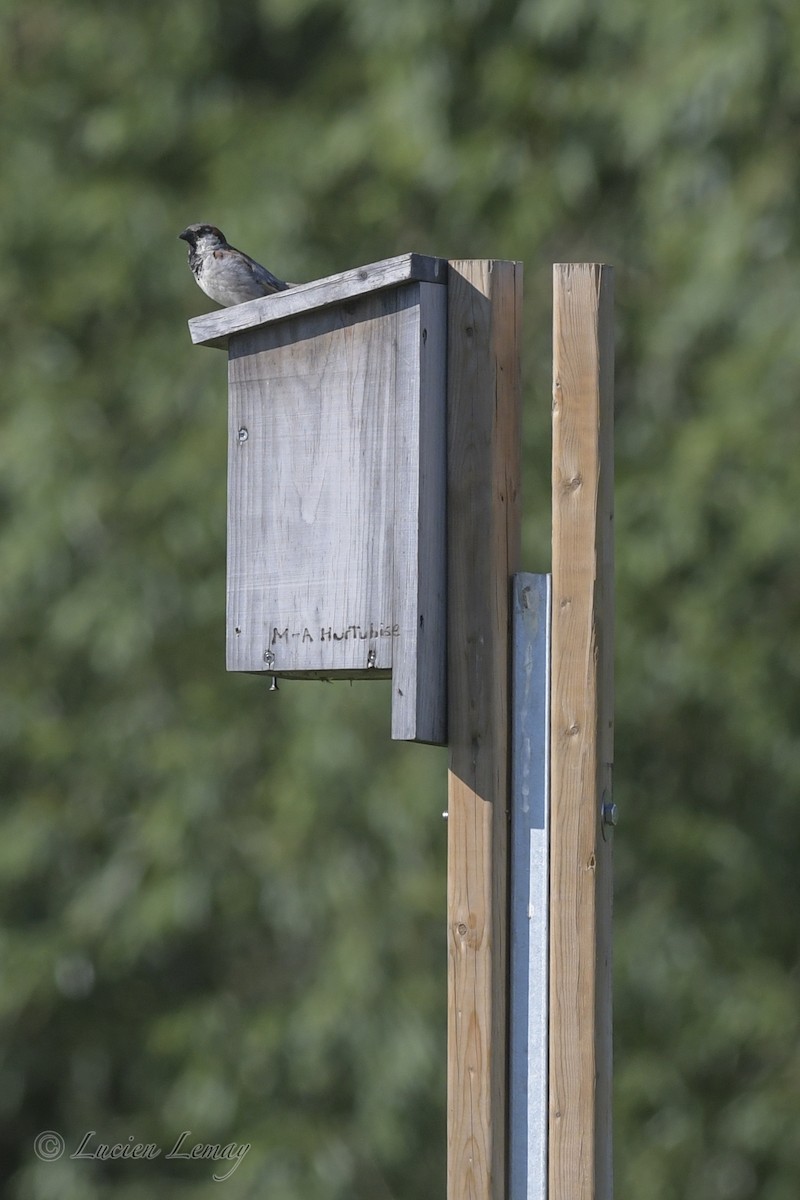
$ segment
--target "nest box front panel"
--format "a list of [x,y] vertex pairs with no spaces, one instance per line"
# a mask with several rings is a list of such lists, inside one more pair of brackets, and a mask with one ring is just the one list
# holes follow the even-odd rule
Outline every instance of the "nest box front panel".
[[340,678],[393,675],[393,735],[412,738],[444,722],[445,438],[446,286],[414,282],[236,334],[229,342],[229,441],[227,656],[229,670]]

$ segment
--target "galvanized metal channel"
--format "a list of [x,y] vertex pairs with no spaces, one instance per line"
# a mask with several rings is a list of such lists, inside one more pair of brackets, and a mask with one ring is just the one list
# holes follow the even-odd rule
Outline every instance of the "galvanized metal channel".
[[548,1065],[549,745],[551,595],[551,576],[521,573],[512,578],[512,787],[510,872],[511,905],[510,928],[509,1200],[547,1200]]

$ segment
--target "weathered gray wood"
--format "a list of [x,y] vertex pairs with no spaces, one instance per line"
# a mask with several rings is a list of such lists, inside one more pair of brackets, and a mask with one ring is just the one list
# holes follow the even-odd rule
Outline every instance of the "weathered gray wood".
[[239,334],[230,347],[228,665],[232,670],[327,673],[392,669],[394,637],[391,567],[395,428],[390,405],[399,384],[393,341],[413,339],[417,317],[413,304],[397,310],[396,296],[365,298],[350,317],[339,309],[297,318],[288,324]]
[[290,290],[192,318],[188,324],[193,343],[226,349],[231,335],[271,324],[330,305],[348,301],[363,295],[411,282],[426,282],[444,285],[447,279],[447,261],[442,259],[411,253],[353,269],[295,287]]
[[419,321],[403,358],[402,378],[396,383],[403,396],[405,419],[395,421],[394,576],[394,611],[400,634],[395,641],[392,675],[392,735],[393,739],[446,742],[446,381],[447,289],[423,282],[416,288],[419,298]]
[[236,334],[229,346],[229,485],[227,655],[229,669],[328,678],[394,675],[392,724],[394,737],[439,742],[445,737],[444,678],[444,393],[446,288],[413,281]]
[[518,573],[513,580],[512,609],[512,782],[511,845],[509,1101],[509,1195],[517,1200],[547,1200],[548,1087],[549,847],[549,719],[550,697],[550,576]]

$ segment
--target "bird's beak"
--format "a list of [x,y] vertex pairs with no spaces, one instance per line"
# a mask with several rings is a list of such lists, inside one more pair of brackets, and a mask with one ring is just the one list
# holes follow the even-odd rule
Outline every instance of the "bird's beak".
[[178,240],[184,240],[188,242],[190,239],[190,237],[188,229],[183,230],[178,236]]

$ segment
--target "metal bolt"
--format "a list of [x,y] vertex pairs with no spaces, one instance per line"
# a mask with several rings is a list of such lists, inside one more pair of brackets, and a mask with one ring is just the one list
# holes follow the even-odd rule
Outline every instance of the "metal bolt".
[[270,649],[264,651],[263,659],[264,662],[268,667],[273,665],[275,661],[275,654]]
[[249,435],[246,427],[243,426],[238,429],[238,439],[240,443],[244,443],[248,438]]
[[601,806],[601,818],[604,826],[612,827],[616,827],[618,823],[618,810],[617,805],[613,802],[604,800]]

